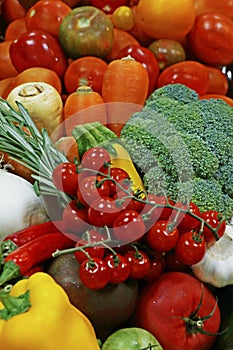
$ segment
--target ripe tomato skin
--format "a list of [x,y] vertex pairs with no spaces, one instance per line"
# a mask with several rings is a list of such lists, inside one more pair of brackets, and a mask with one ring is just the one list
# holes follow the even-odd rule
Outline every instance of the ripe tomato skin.
[[192,54],[199,60],[207,64],[212,65],[218,66],[229,65],[233,60],[233,23],[231,19],[221,14],[215,13],[204,13],[197,16],[195,20],[194,24],[188,36],[188,46]]
[[90,224],[94,225],[98,227],[103,227],[105,226],[112,227],[113,222],[120,210],[116,205],[113,199],[109,197],[99,197],[101,198],[96,198],[90,205],[88,209],[88,219],[90,223]]
[[122,255],[118,254],[114,255],[112,254],[108,254],[105,258],[105,260],[110,269],[111,272],[110,277],[110,283],[117,284],[126,281],[129,276],[130,272],[130,266],[128,260]]
[[86,168],[97,171],[102,171],[104,167],[105,163],[109,163],[111,159],[109,154],[107,150],[105,148],[101,147],[93,147],[89,149],[83,154],[81,164],[82,168]]
[[116,217],[113,222],[113,232],[115,239],[119,240],[122,244],[126,244],[130,242],[134,242],[141,238],[145,233],[146,231],[145,225],[141,216],[137,211],[133,210],[122,210]]
[[189,274],[181,272],[169,272],[163,274],[146,288],[142,289],[139,295],[136,312],[133,320],[136,325],[150,331],[157,339],[163,348],[167,350],[207,350],[211,350],[216,339],[214,335],[210,336],[199,333],[188,333],[186,329],[186,323],[181,317],[191,317],[191,315],[197,308],[202,296],[201,306],[197,314],[197,320],[199,316],[203,318],[213,312],[212,316],[204,322],[203,330],[216,334],[219,330],[221,317],[219,308],[215,297],[210,290],[197,279]]
[[89,228],[90,228],[90,226],[88,222],[87,209],[82,207],[80,208],[78,203],[76,199],[74,199],[64,208],[63,215],[63,219],[66,230],[73,233],[77,234],[77,240],[81,239],[80,238],[80,234],[81,234]]
[[105,196],[109,196],[110,190],[108,185],[106,181],[100,184],[101,180],[100,177],[92,176],[88,176],[81,180],[78,185],[77,192],[77,197],[81,203],[87,206],[88,206],[92,203],[94,199]]
[[91,5],[96,7],[108,14],[114,13],[113,12],[114,10],[120,6],[127,5],[128,5],[129,0],[90,0],[90,3]]
[[7,78],[16,76],[18,72],[12,63],[10,56],[10,47],[12,43],[12,40],[8,40],[0,43],[0,78],[1,80]]
[[[222,219],[220,214],[216,211],[212,210],[209,210],[202,213],[201,216],[208,224],[214,228],[218,228],[217,232],[220,239],[220,237],[222,237],[225,231],[226,227],[226,223],[224,220],[221,222]],[[216,240],[216,239],[213,232],[205,225],[204,224],[203,232],[204,238],[208,245],[209,246],[213,244]]]
[[157,252],[154,252],[152,258],[150,255],[150,267],[148,273],[144,276],[143,280],[147,282],[151,282],[158,278],[164,271],[166,267],[166,263],[164,255]]
[[102,83],[104,74],[107,67],[107,63],[103,59],[93,56],[85,56],[77,59],[71,62],[68,67],[65,73],[64,78],[64,82],[65,88],[67,93],[70,94],[76,90],[80,86],[91,86],[92,90],[101,94],[102,88]]
[[201,218],[201,214],[199,209],[197,205],[192,202],[189,203],[189,205],[182,202],[176,202],[175,207],[175,208],[180,209],[187,211],[186,213],[181,211],[178,215],[178,210],[174,209],[171,216],[171,220],[176,220],[177,227],[180,233],[186,232],[190,230],[197,229],[200,225],[200,221],[197,219],[191,216],[189,213],[196,215]]
[[206,244],[204,238],[202,237],[197,238],[197,233],[196,233],[192,231],[188,231],[180,236],[175,249],[176,254],[178,259],[183,263],[190,266],[195,264],[202,260],[206,251]]
[[[175,247],[179,237],[179,232],[177,228],[175,227],[169,228],[169,222],[170,221],[163,220],[159,220],[147,231],[146,236],[146,240],[149,246],[153,249],[159,252],[164,253],[168,252],[169,251]],[[171,221],[170,225],[172,225]]]
[[228,91],[228,80],[227,76],[223,73],[221,69],[217,67],[214,67],[206,65],[209,75],[209,86],[207,91],[206,94],[213,94],[226,95]]
[[6,24],[8,24],[13,21],[17,19],[25,17],[26,13],[26,11],[25,9],[20,2],[21,1],[15,0],[3,0],[1,4],[1,13],[4,20]]
[[229,17],[229,18],[233,19],[233,4],[232,0],[225,0],[220,2],[219,0],[194,0],[194,2],[195,12],[196,16],[202,13],[208,12],[215,13],[220,13],[224,15]]
[[[88,240],[83,238],[78,241],[75,246],[75,248],[82,247],[86,245],[90,242],[94,244],[99,242],[103,239],[103,235],[102,235],[97,231],[93,229],[89,230],[88,229],[89,238]],[[97,257],[101,259],[103,258],[105,253],[105,249],[103,246],[99,245],[95,245],[92,247],[83,248],[89,255],[92,258]],[[82,251],[78,250],[74,252],[74,254],[76,259],[80,264],[85,260],[87,259],[87,255]]]
[[66,193],[71,196],[75,196],[77,191],[78,183],[78,175],[76,171],[76,165],[73,163],[65,162],[67,163],[62,163],[56,166],[52,174],[52,179],[53,183],[56,187],[58,189]]
[[100,289],[104,287],[109,283],[110,277],[110,270],[105,260],[98,258],[94,258],[90,261],[88,260],[84,260],[80,266],[79,276],[82,283],[86,285],[87,287],[91,289],[96,290]]
[[58,39],[60,25],[63,18],[72,10],[65,2],[58,0],[49,1],[47,0],[38,0],[34,5],[30,7],[26,14],[26,26],[28,30],[41,30],[46,32],[52,35]]
[[150,268],[150,261],[148,255],[144,252],[140,250],[136,251],[133,249],[128,251],[125,255],[125,256],[129,262],[130,266],[130,271],[129,278],[134,279],[141,279],[145,277],[148,273]]
[[175,83],[179,83],[183,84],[196,91],[199,95],[203,95],[207,92],[209,84],[209,77],[208,72],[205,66],[201,63],[194,61],[191,60],[187,61],[182,61],[168,67],[162,71],[158,78],[157,83],[157,87],[159,88],[165,85]]
[[51,35],[43,31],[34,30],[32,31],[27,31],[21,34],[20,37],[12,42],[9,49],[11,61],[18,72],[21,72],[26,69],[32,67],[43,67],[51,69],[55,71],[61,79],[63,77],[68,64],[65,56],[58,41]]
[[125,47],[124,47],[118,54],[117,58],[120,59],[129,55],[142,64],[146,69],[148,73],[149,79],[148,95],[149,95],[154,91],[156,84],[158,76],[159,76],[160,70],[158,62],[155,56],[149,49],[139,45],[129,45]]

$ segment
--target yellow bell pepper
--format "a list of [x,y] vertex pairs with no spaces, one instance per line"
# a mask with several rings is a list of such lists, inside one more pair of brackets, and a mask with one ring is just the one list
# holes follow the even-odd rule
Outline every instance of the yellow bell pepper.
[[43,272],[37,272],[28,279],[21,280],[14,285],[10,292],[4,291],[4,288],[0,292],[0,348],[4,350],[100,350],[94,329],[87,317],[71,304],[66,293],[61,286],[57,284],[51,276]]

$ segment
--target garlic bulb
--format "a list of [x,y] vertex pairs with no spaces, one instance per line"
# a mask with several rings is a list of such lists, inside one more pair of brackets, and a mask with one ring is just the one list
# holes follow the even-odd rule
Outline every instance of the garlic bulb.
[[233,284],[233,226],[227,225],[224,235],[212,246],[208,248],[203,259],[198,263],[192,266],[192,269],[195,276],[205,283],[209,283],[216,287],[220,288],[228,285]]
[[0,236],[1,240],[6,236],[17,231],[30,226],[36,224],[46,221],[48,221],[48,217],[40,197],[37,196],[31,183],[19,176],[8,172],[4,170],[0,170],[0,209]]

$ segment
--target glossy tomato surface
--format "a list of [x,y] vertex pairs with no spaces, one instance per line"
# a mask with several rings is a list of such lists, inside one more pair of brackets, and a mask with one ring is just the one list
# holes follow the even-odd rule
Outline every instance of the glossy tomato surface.
[[58,41],[50,34],[43,31],[37,30],[23,32],[20,37],[11,43],[9,51],[12,63],[18,72],[21,72],[26,69],[32,67],[43,67],[48,68],[53,70],[57,73],[59,77],[63,77],[68,64],[66,58]]
[[106,13],[111,14],[116,9],[120,6],[128,5],[129,1],[130,0],[90,0],[90,4],[98,8]]

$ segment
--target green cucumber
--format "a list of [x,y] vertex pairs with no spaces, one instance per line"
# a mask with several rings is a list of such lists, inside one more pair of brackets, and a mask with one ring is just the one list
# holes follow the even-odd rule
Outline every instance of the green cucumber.
[[91,135],[89,131],[86,130],[83,126],[84,125],[77,125],[79,126],[75,126],[72,131],[72,135],[75,139],[77,143],[79,155],[80,159],[81,159],[83,155],[86,151],[92,147],[93,147],[98,144],[98,143],[95,138]]

